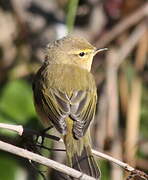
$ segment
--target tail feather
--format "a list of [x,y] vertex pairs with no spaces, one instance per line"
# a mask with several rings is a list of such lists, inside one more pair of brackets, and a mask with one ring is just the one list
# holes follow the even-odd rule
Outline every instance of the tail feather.
[[76,152],[72,158],[72,168],[73,168],[89,175],[90,176],[95,177],[97,180],[100,176],[100,171],[96,162],[91,152],[90,146],[86,146],[88,147],[84,147],[82,151],[81,155],[77,155],[79,154],[77,153]]
[[69,119],[67,119],[67,134],[63,137],[66,148],[67,159],[68,161],[68,165],[73,168],[80,171],[81,172],[86,173],[86,174],[95,178],[98,179],[100,178],[100,171],[98,166],[93,156],[91,151],[90,140],[90,134],[89,128],[87,131],[84,136],[78,139],[76,139],[73,135],[73,120]]
[[79,139],[75,139],[71,134],[67,135],[65,135],[64,140],[66,148],[67,157],[68,163],[69,166],[84,173],[97,179],[99,179],[100,175],[100,171],[98,166],[92,154],[89,140],[89,136],[87,132],[85,135],[85,136]]

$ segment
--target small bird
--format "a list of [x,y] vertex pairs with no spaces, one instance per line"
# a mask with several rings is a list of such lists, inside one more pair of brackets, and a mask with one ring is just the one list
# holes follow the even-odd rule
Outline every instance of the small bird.
[[49,127],[51,125],[60,133],[65,145],[67,157],[68,165],[73,168],[89,175],[99,180],[100,175],[100,171],[98,166],[93,156],[91,151],[90,138],[90,123],[94,118],[95,113],[96,109],[96,103],[97,99],[96,86],[95,81],[93,76],[90,72],[93,58],[95,54],[106,49],[97,49],[93,46],[86,40],[82,38],[71,35],[65,37],[52,43],[47,46],[47,52],[44,63],[35,75],[33,84],[34,102],[36,110],[41,120],[45,125],[45,127]]

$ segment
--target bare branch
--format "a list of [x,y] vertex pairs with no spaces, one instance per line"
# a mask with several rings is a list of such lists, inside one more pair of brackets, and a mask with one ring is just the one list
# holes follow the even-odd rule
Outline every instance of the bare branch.
[[[82,180],[86,179],[85,178],[91,178],[90,180],[95,179],[91,177],[84,174],[69,167],[52,160],[46,158],[37,154],[31,152],[7,143],[0,141],[0,149],[17,155],[34,161],[49,167],[51,167],[62,172],[74,177],[79,178]],[[92,149],[92,152],[95,156],[103,158],[113,163],[114,163],[127,171],[128,171],[135,174],[135,171],[139,176],[142,174],[146,177],[148,177],[148,175],[143,172],[139,171],[127,164],[110,156]],[[19,130],[19,125],[12,125],[13,128],[11,128],[10,129],[11,125],[2,123],[0,123],[0,128],[3,128],[11,130],[16,132],[20,135],[22,131],[21,128]],[[29,130],[33,132],[35,131]],[[24,127],[22,126],[21,126],[22,128]],[[58,140],[61,141],[61,140],[62,139]],[[47,138],[49,138],[48,136]],[[87,179],[88,180],[90,179]]]
[[0,141],[0,149],[4,151],[10,152],[11,153],[28,159],[39,163],[46,166],[53,168],[68,175],[81,180],[95,180],[95,178],[89,176],[76,170],[71,168],[67,166],[52,160],[44,157],[40,155],[36,154],[21,148],[15,146],[4,142]]
[[92,149],[92,151],[95,156],[103,158],[110,161],[110,162],[114,163],[128,171],[131,171],[136,170],[134,168],[129,165],[125,163],[110,156],[101,152],[95,151],[97,150]]
[[10,124],[0,123],[0,128],[8,129],[9,130],[13,131],[17,133],[21,136],[22,136],[24,129],[22,125],[14,125]]
[[6,129],[11,130],[17,133],[21,136],[24,134],[31,135],[43,136],[44,134],[44,137],[48,138],[58,141],[61,139],[59,137],[55,136],[45,133],[46,131],[44,132],[33,130],[26,128],[25,128],[21,125],[13,125],[2,123],[0,123],[0,128],[2,128]]

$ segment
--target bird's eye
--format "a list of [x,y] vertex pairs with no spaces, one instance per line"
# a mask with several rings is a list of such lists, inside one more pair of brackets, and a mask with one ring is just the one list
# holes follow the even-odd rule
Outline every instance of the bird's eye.
[[81,57],[83,57],[85,54],[85,52],[80,52],[79,55]]

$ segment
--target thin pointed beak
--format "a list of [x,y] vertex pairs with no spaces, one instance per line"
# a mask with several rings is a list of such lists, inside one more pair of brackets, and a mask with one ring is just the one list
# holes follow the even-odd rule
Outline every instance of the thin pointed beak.
[[95,53],[93,54],[95,55],[100,52],[108,50],[108,48],[103,48],[99,49],[96,49]]

